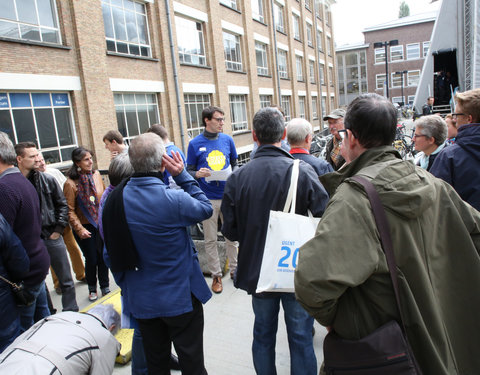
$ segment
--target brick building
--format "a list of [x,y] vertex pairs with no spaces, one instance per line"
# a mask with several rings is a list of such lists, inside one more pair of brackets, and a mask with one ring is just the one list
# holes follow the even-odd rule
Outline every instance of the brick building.
[[94,150],[99,169],[107,168],[109,157],[101,139],[108,130],[117,129],[128,139],[145,131],[151,124],[160,122],[169,130],[170,138],[184,150],[190,139],[203,131],[200,116],[202,108],[210,104],[222,107],[226,113],[225,131],[233,136],[241,160],[247,160],[252,147],[251,121],[258,108],[280,102],[288,117],[306,117],[316,128],[321,129],[321,115],[336,106],[335,57],[330,6],[335,0],[245,0],[166,1],[154,0],[32,0],[26,3],[18,0],[4,0],[0,10],[0,130],[8,133],[14,142],[35,140],[48,162],[61,166],[69,163],[72,149],[81,144]]
[[[348,105],[354,98],[362,93],[373,92],[382,95],[387,95],[384,86],[386,80],[385,47],[374,48],[374,42],[389,42],[393,40],[398,40],[398,45],[392,46],[387,46],[388,62],[388,68],[389,98],[395,103],[413,104],[414,99],[424,62],[429,50],[432,31],[437,15],[437,11],[396,19],[392,21],[369,27],[363,30],[365,42],[361,44],[340,46],[336,48],[339,89],[339,104]],[[403,99],[402,96],[402,82],[403,84]]]

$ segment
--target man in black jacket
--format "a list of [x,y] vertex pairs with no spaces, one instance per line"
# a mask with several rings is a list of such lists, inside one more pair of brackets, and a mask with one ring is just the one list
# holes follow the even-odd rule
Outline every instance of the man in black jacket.
[[41,235],[49,253],[52,267],[58,277],[62,294],[62,301],[63,311],[78,311],[75,289],[70,267],[62,234],[68,222],[68,208],[66,200],[60,187],[53,176],[38,171],[39,154],[34,142],[20,142],[15,147],[18,167],[21,172],[34,186],[39,196],[42,221],[42,230]]
[[[253,345],[252,350],[254,366],[258,374],[275,374],[275,345],[280,301],[283,307],[289,341],[292,374],[316,375],[317,371],[315,354],[313,349],[312,336],[313,320],[297,302],[294,293],[264,293],[256,294],[256,290],[263,256],[270,210],[282,211],[285,203],[289,187],[294,158],[281,148],[281,139],[285,138],[286,131],[282,114],[276,108],[266,107],[257,112],[253,120],[253,139],[260,145],[253,159],[243,167],[233,172],[226,182],[221,208],[224,219],[222,233],[229,239],[240,243],[238,257],[237,271],[235,276],[234,285],[252,295],[252,304],[255,316]],[[300,160],[296,205],[296,214],[306,215],[308,209],[316,217],[320,217],[324,212],[328,199],[328,194],[320,183],[317,174],[310,165]]]

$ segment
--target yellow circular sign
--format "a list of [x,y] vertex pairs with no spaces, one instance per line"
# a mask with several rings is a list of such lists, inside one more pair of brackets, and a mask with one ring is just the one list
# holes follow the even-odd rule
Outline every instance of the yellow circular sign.
[[215,171],[218,171],[223,169],[226,163],[226,159],[225,155],[221,152],[217,150],[212,150],[209,154],[207,158],[207,162],[210,168]]

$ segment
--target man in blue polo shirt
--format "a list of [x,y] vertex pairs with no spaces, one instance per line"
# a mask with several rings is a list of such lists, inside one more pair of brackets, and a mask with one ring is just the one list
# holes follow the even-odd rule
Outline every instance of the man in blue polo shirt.
[[[222,284],[222,270],[220,264],[217,247],[217,229],[219,215],[223,223],[223,218],[220,212],[220,207],[225,185],[225,178],[220,176],[216,180],[212,171],[233,170],[237,165],[237,154],[232,137],[223,133],[224,117],[224,112],[220,107],[210,106],[203,109],[202,114],[202,121],[206,131],[190,141],[187,154],[187,170],[197,181],[211,203],[213,208],[213,213],[211,217],[203,222],[206,255],[207,253],[208,268],[213,280],[212,285],[212,292],[221,293],[223,289]],[[229,260],[230,275],[233,280],[237,263],[237,248],[236,243],[225,239],[227,256]]]

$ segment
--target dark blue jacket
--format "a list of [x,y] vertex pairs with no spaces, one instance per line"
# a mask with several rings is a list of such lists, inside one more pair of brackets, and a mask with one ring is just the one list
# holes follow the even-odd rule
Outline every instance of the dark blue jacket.
[[295,151],[296,150],[291,148],[290,153],[295,159],[299,159],[304,161],[312,166],[316,172],[319,177],[323,175],[334,171],[333,167],[326,161],[322,159],[317,158],[314,156],[307,153],[299,153]]
[[446,148],[439,153],[430,171],[434,175],[442,179],[452,185],[461,198],[480,211],[480,124],[467,124],[459,127],[456,143]]
[[[14,233],[4,217],[0,213],[0,275],[12,282],[20,281],[28,274],[30,262],[26,252],[19,239]],[[19,315],[11,290],[11,286],[4,281],[0,279],[0,332],[4,332]]]
[[[192,311],[192,294],[204,304],[211,297],[211,293],[202,273],[193,243],[188,232],[188,227],[210,217],[213,211],[211,204],[195,180],[184,170],[179,176],[174,177],[175,183],[182,188],[177,190],[167,188],[162,179],[155,177],[132,177],[123,189],[123,196],[125,215],[134,245],[138,253],[139,263],[138,270],[132,270],[116,273],[116,280],[122,290],[123,301],[132,315],[138,319],[147,319],[177,316]],[[105,230],[105,215],[110,199],[114,197],[112,192],[107,200],[103,218],[103,225]]]
[[[291,173],[294,159],[290,154],[279,147],[271,145],[261,145],[251,161],[231,174],[227,180],[221,207],[224,220],[222,229],[222,233],[232,241],[239,240],[238,263],[234,285],[250,294],[254,294],[256,290],[263,256],[270,210],[283,211],[290,183]],[[306,215],[309,209],[314,217],[322,216],[329,198],[316,173],[310,165],[300,160],[300,165],[296,203],[296,214]]]

